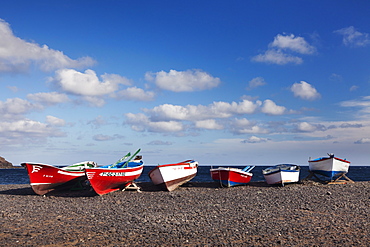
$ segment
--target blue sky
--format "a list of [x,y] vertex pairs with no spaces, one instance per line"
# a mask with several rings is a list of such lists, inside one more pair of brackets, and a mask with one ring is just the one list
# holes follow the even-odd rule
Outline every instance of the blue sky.
[[68,164],[86,160],[93,160],[102,165],[114,162],[122,156],[139,148],[146,164],[160,164],[195,159],[201,164],[262,164],[293,163],[306,165],[309,157],[315,158],[331,153],[351,161],[353,165],[370,165],[370,2],[366,1],[169,1],[57,1],[13,1],[2,1],[0,16],[0,155],[16,165],[24,161],[57,164]]

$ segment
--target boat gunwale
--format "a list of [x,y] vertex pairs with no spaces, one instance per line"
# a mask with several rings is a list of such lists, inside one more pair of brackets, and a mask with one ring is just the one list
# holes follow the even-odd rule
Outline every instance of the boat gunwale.
[[351,163],[351,162],[345,159],[340,158],[336,157],[322,157],[315,159],[307,161],[309,162],[318,162],[327,160],[334,159],[347,163]]

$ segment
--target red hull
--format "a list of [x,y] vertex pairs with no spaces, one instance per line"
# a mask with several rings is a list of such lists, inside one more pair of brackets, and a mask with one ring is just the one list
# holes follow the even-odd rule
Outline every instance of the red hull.
[[43,195],[54,190],[59,190],[66,189],[70,188],[74,186],[78,183],[87,179],[84,171],[68,171],[49,165],[44,164],[28,163],[21,163],[22,166],[26,167],[30,180],[30,184],[35,193],[39,195]]
[[136,179],[140,176],[143,170],[143,164],[134,167],[122,168],[88,168],[85,170],[89,181],[91,185],[97,194],[102,195],[115,191],[124,189],[124,188],[132,183]]
[[253,175],[252,173],[244,172],[240,169],[232,168],[220,168],[216,169],[211,169],[211,175],[212,179],[216,181],[220,181],[224,186],[229,187],[239,185],[243,185],[249,183]]

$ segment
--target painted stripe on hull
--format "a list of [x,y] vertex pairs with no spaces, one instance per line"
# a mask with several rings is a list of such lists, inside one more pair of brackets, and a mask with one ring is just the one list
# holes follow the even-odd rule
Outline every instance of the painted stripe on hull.
[[35,193],[39,195],[44,195],[51,191],[58,190],[63,190],[68,189],[73,187],[77,184],[87,179],[84,171],[66,171],[60,168],[45,164],[27,163],[21,163],[22,166],[26,167],[29,177],[31,186]]
[[192,179],[197,175],[195,174],[193,174],[182,178],[180,178],[162,183],[157,185],[159,186],[166,189],[166,190],[171,191],[175,190],[175,189],[191,180]]
[[253,175],[252,173],[245,172],[240,169],[234,168],[220,168],[216,169],[212,169],[210,170],[212,179],[217,182],[221,182],[221,184],[227,187],[230,187],[240,185],[244,185],[250,182],[251,179]]
[[335,157],[331,158],[327,157],[325,158],[321,158],[313,160],[309,160],[309,170],[314,173],[316,173],[329,178],[332,179],[337,176],[347,173],[350,165],[350,162],[346,160],[340,159]]
[[111,169],[107,168],[96,168],[86,169],[86,173],[90,183],[94,190],[97,194],[102,195],[119,190],[121,190],[131,183],[140,176],[143,170],[143,165],[133,168],[132,167],[126,168]]

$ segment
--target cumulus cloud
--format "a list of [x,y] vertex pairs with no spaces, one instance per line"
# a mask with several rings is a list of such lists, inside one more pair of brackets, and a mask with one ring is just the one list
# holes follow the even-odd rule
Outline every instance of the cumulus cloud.
[[152,109],[147,109],[144,111],[151,116],[151,119],[156,121],[160,120],[164,121],[169,120],[203,120],[215,118],[226,118],[232,116],[236,114],[250,114],[255,112],[259,104],[248,100],[244,100],[238,103],[236,102],[229,103],[227,102],[214,102],[208,106],[200,105],[195,106],[195,105],[180,106],[180,105],[165,104],[155,107]]
[[314,87],[310,84],[304,81],[299,82],[301,83],[295,83],[291,86],[290,90],[293,92],[295,97],[298,97],[307,100],[314,100],[320,98],[321,96]]
[[40,46],[39,44],[28,42],[14,35],[8,23],[1,19],[0,20],[0,72],[10,72],[15,73],[27,71],[31,64],[35,64],[45,71],[50,71],[61,68],[79,68],[93,65],[95,62],[91,57],[85,57],[74,60],[63,54],[63,52],[51,49],[45,45]]
[[155,93],[150,91],[144,91],[143,89],[135,87],[129,87],[128,89],[122,90],[118,92],[117,93],[115,97],[118,99],[130,100],[139,101],[150,101],[154,100],[155,96]]
[[127,84],[127,79],[114,74],[114,79],[112,79],[113,75],[110,76],[106,75],[102,76],[102,82],[98,77],[94,71],[89,69],[83,73],[77,71],[73,69],[62,69],[57,71],[55,76],[52,81],[58,86],[65,92],[77,95],[86,96],[100,96],[110,94],[118,90],[119,88],[119,84]]
[[297,133],[298,132],[310,132],[321,131],[325,131],[327,129],[324,125],[320,124],[313,124],[306,122],[301,122],[295,125]]
[[255,124],[257,123],[247,120],[249,119],[244,118],[238,119],[237,118],[230,121],[230,132],[234,133],[235,134],[258,134],[267,133],[269,132],[265,129],[257,125]]
[[276,103],[271,100],[268,99],[264,101],[262,106],[261,111],[262,112],[268,115],[281,115],[285,113],[286,109],[285,107],[276,105]]
[[36,121],[31,120],[27,119],[23,119],[9,122],[3,121],[0,122],[0,138],[10,139],[15,143],[19,142],[17,141],[22,142],[27,139],[28,140],[35,141],[46,138],[51,137],[61,137],[66,135],[62,132],[55,128],[50,125]]
[[270,139],[257,137],[255,136],[251,136],[251,137],[245,140],[241,141],[243,143],[261,143],[266,142]]
[[303,59],[295,54],[304,55],[310,55],[316,53],[316,47],[312,46],[302,37],[296,36],[292,34],[288,35],[283,35],[279,34],[274,37],[274,41],[269,44],[267,50],[263,53],[256,56],[252,57],[252,61],[283,65],[290,63],[299,64],[303,64]]
[[206,72],[196,69],[191,70],[183,71],[170,70],[169,72],[162,71],[154,73],[148,72],[146,73],[145,77],[147,81],[154,82],[159,88],[175,92],[185,92],[200,91],[204,90],[211,89],[218,86],[221,82],[219,78],[212,76]]
[[354,144],[370,144],[370,138],[361,138],[361,139],[354,142]]
[[296,37],[292,34],[283,36],[285,35],[278,34],[274,39],[274,41],[268,46],[273,47],[283,50],[289,50],[302,54],[313,54],[316,50],[316,48],[312,46],[302,37]]
[[43,109],[43,106],[39,104],[35,104],[23,99],[17,98],[11,98],[9,99],[8,99],[4,102],[0,101],[0,115],[4,118],[13,118],[17,116],[25,114],[31,111]]
[[65,126],[66,123],[65,120],[52,116],[48,115],[46,118],[46,122],[50,125],[55,126]]
[[48,93],[42,93],[28,94],[27,97],[29,99],[40,103],[46,105],[52,105],[69,101],[68,95],[56,92],[50,92]]
[[249,81],[247,89],[249,90],[257,87],[265,85],[266,83],[264,79],[265,78],[259,77],[255,77],[257,78],[254,78],[250,81]]
[[145,115],[141,113],[135,114],[131,113],[127,113],[126,115],[125,113],[126,119],[125,123],[131,126],[131,129],[135,131],[142,132],[146,131],[151,132],[178,132],[184,130],[183,124],[181,122],[175,121],[150,121],[150,119]]
[[223,125],[219,124],[215,119],[206,119],[208,120],[203,120],[197,121],[195,122],[195,126],[196,128],[205,129],[215,130],[219,130],[224,128]]
[[266,53],[260,54],[252,58],[252,61],[259,62],[275,64],[282,65],[289,64],[287,63],[301,64],[303,63],[303,59],[299,57],[290,55],[278,50],[268,50],[264,52]]
[[370,44],[370,38],[368,33],[362,33],[356,30],[353,26],[349,26],[349,27],[344,28],[334,31],[334,33],[337,33],[343,36],[343,40],[342,40],[344,45],[352,47],[362,47],[366,46]]

